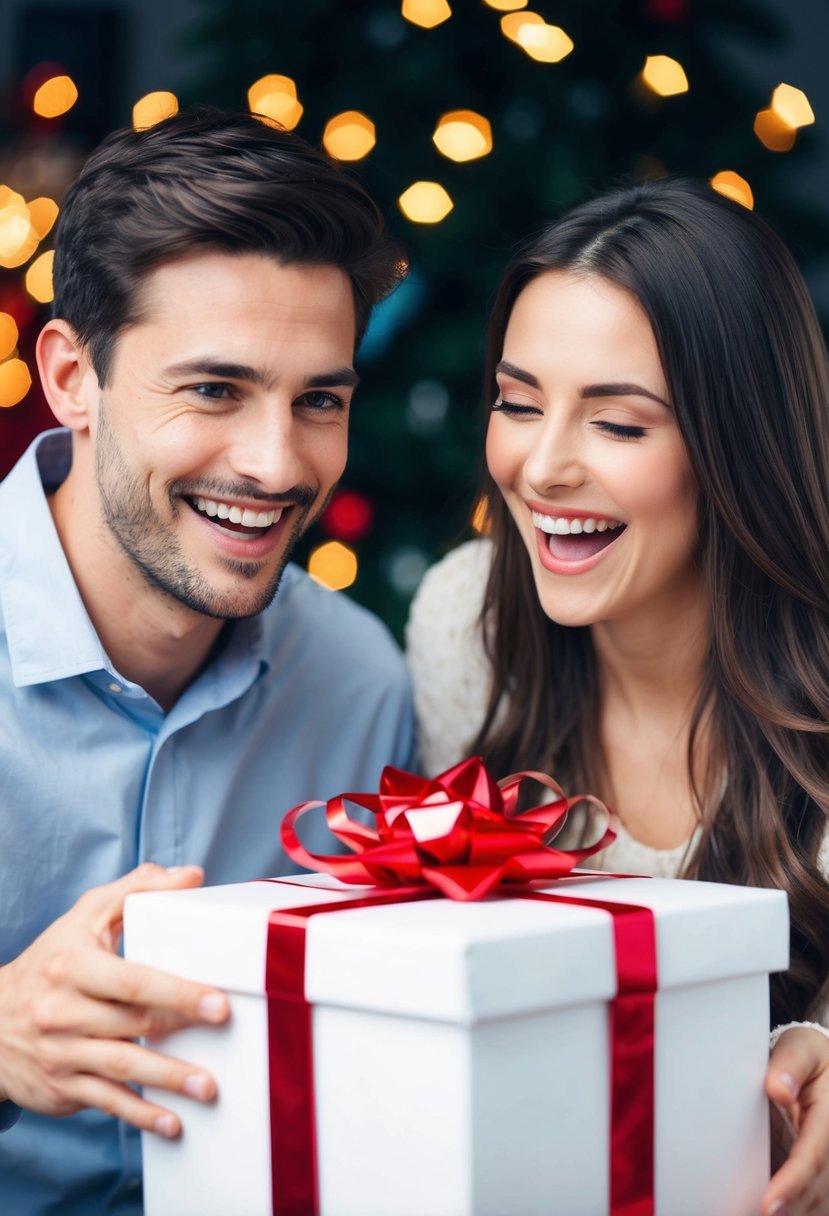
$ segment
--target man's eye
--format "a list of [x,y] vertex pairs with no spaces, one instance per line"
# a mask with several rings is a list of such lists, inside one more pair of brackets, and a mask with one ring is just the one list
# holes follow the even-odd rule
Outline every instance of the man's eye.
[[336,394],[319,390],[307,392],[299,398],[297,404],[303,407],[321,411],[342,410],[345,406],[344,399]]
[[211,400],[218,400],[231,397],[233,395],[231,386],[227,384],[219,382],[211,382],[192,386],[191,391],[201,397]]

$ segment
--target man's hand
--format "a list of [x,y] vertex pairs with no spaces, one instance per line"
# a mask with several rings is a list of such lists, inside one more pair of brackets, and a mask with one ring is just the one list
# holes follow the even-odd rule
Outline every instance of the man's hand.
[[764,1194],[761,1209],[762,1216],[822,1216],[829,1211],[829,1039],[818,1031],[806,1027],[791,1029],[782,1034],[772,1053],[766,1079],[766,1091],[769,1097],[785,1114],[795,1131],[795,1138],[786,1161],[775,1173]]
[[198,887],[204,875],[196,866],[168,870],[148,862],[115,882],[88,891],[17,958],[0,969],[0,1097],[50,1116],[67,1114],[93,1106],[136,1126],[170,1137],[180,1134],[180,1122],[174,1114],[143,1099],[128,1086],[138,1084],[176,1091],[206,1102],[216,1096],[215,1080],[200,1068],[156,1053],[129,1040],[199,1023],[222,1023],[229,1017],[229,1004],[223,992],[123,960],[116,953],[121,934],[124,899],[132,892]]

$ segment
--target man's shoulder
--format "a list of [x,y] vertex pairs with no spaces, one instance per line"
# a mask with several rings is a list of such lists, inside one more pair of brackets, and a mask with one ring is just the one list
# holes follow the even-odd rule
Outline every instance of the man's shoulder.
[[263,615],[263,622],[275,649],[287,646],[295,653],[300,651],[312,656],[320,664],[329,664],[337,668],[363,666],[375,673],[380,670],[393,674],[403,674],[404,667],[401,651],[385,624],[374,614],[344,594],[323,587],[297,566],[291,563],[286,566],[277,597]]

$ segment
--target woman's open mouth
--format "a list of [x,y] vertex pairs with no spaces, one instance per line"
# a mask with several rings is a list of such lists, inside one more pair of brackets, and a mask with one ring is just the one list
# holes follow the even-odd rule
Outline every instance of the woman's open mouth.
[[596,516],[574,518],[548,515],[537,511],[531,511],[534,527],[544,534],[547,548],[551,556],[558,561],[575,563],[587,560],[595,556],[619,538],[627,526],[620,521],[606,517]]

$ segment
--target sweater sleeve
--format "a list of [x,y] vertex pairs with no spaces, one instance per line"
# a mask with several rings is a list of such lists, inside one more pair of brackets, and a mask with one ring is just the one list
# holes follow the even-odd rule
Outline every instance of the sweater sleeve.
[[489,695],[491,675],[482,640],[480,617],[491,558],[491,543],[485,540],[475,540],[461,545],[428,571],[413,601],[406,633],[406,655],[412,680],[418,727],[418,745],[423,771],[431,777],[464,759],[483,719]]

